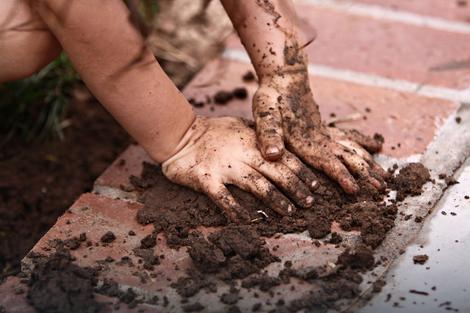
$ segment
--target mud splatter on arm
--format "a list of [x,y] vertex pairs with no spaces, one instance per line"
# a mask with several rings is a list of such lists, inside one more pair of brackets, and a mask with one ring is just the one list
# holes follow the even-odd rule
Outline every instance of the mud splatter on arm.
[[279,73],[294,68],[305,67],[308,63],[306,54],[296,48],[301,46],[310,41],[298,30],[297,23],[297,19],[293,5],[291,1],[269,0],[241,1],[231,0],[221,0],[250,57],[260,79],[266,78]]

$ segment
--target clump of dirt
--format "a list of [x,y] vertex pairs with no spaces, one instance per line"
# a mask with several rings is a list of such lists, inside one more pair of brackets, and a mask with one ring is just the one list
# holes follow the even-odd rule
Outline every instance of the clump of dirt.
[[201,108],[208,104],[214,103],[218,105],[225,105],[231,101],[235,99],[240,99],[242,100],[248,98],[248,90],[244,87],[237,87],[232,90],[220,90],[216,92],[213,96],[206,95],[205,100],[198,100],[191,97],[188,101],[193,107],[197,108]]
[[67,250],[62,247],[57,249],[56,253],[46,258],[37,255],[33,255],[34,269],[28,282],[29,289],[27,294],[27,298],[30,304],[40,313],[59,313],[63,312],[78,313],[95,313],[100,311],[104,306],[104,304],[97,302],[93,295],[96,284],[96,270],[89,268],[82,268],[72,263],[73,258]]
[[[145,300],[136,293],[132,288],[122,289],[115,280],[105,278],[102,283],[98,285],[98,278],[104,267],[99,265],[95,267],[81,267],[73,263],[75,259],[70,253],[70,248],[67,244],[67,240],[54,239],[49,246],[56,251],[48,256],[32,252],[28,253],[28,257],[33,263],[31,275],[26,279],[20,281],[28,285],[27,298],[28,302],[40,313],[60,313],[64,312],[77,313],[93,313],[102,312],[108,304],[99,302],[95,298],[95,293],[117,298],[119,303],[124,303],[131,309],[142,303],[157,304],[159,300],[158,296]],[[143,268],[148,270],[147,266],[159,265],[159,258],[155,257],[153,249],[142,249],[136,248],[133,253],[144,260]],[[123,256],[119,264],[134,267],[128,256]],[[112,258],[108,257],[104,262],[113,262]],[[84,240],[83,236],[78,237]]]
[[[208,240],[213,246],[212,251],[221,251],[226,260],[213,269],[218,273],[218,277],[224,280],[229,280],[237,278],[244,278],[251,274],[259,272],[263,268],[273,262],[280,261],[277,257],[273,256],[265,246],[265,241],[261,238],[254,228],[246,225],[229,225],[209,235]],[[193,249],[194,251],[194,246],[190,244],[190,256]],[[201,265],[206,266],[203,262]]]
[[223,105],[227,104],[227,103],[233,99],[246,99],[248,95],[247,89],[244,87],[238,87],[231,91],[219,90],[213,97],[213,99],[216,104]]
[[353,249],[353,251],[349,248],[344,251],[338,258],[337,264],[354,269],[366,270],[372,268],[375,262],[372,249],[365,245],[359,245]]
[[256,77],[254,73],[252,72],[254,71],[247,71],[246,73],[242,75],[242,80],[245,82],[252,82],[256,80]]
[[109,231],[108,231],[101,237],[100,241],[103,243],[109,243],[113,242],[116,238],[115,234],[113,232]]
[[425,264],[428,260],[429,259],[428,255],[424,254],[422,255],[417,255],[413,256],[413,260],[414,264],[421,264],[421,265]]
[[396,199],[401,202],[407,196],[414,196],[418,195],[422,193],[422,187],[426,182],[430,181],[430,175],[429,171],[425,166],[420,163],[410,163],[401,169],[396,177],[389,181],[390,184],[393,189],[397,190],[397,194]]

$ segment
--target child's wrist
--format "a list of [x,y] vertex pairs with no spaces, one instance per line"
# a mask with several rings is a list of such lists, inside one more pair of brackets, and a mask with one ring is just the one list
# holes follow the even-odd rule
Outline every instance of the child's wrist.
[[177,126],[180,129],[173,129],[169,131],[181,134],[175,138],[174,136],[162,136],[158,142],[153,142],[146,144],[141,144],[153,160],[158,163],[162,163],[169,159],[182,149],[187,143],[188,133],[192,133],[192,127],[196,120],[196,116],[194,113],[190,116],[187,116],[184,122]]

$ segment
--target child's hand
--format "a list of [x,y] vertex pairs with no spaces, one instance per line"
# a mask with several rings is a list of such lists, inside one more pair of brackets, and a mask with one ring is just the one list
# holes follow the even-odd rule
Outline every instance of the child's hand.
[[385,188],[384,178],[387,173],[378,165],[374,161],[367,151],[376,152],[381,149],[381,143],[356,131],[345,132],[334,128],[327,128],[322,123],[318,107],[314,100],[309,86],[308,75],[306,69],[300,69],[287,74],[267,78],[261,81],[260,86],[253,99],[253,111],[256,124],[256,133],[260,148],[265,158],[272,161],[277,160],[284,153],[284,142],[290,150],[311,166],[322,171],[339,183],[344,190],[349,193],[357,192],[359,188],[352,174],[365,179],[378,189]]
[[225,185],[231,184],[251,193],[262,200],[269,207],[284,216],[294,212],[295,206],[274,185],[284,192],[301,207],[306,208],[310,207],[314,201],[310,190],[315,188],[316,184],[315,175],[298,159],[287,150],[277,163],[264,160],[256,145],[255,132],[241,119],[232,117],[214,118],[197,117],[195,121],[182,140],[184,146],[173,156],[162,164],[163,172],[167,178],[176,183],[184,185],[205,193],[220,207],[224,210],[233,222],[250,220],[248,214],[232,196]]

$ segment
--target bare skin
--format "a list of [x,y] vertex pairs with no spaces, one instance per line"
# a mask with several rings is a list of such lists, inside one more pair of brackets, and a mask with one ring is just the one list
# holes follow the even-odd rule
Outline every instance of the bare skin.
[[272,161],[278,160],[285,152],[285,146],[308,164],[324,172],[339,183],[346,192],[351,193],[357,192],[359,188],[353,175],[366,180],[379,190],[385,187],[384,179],[386,172],[374,162],[369,153],[381,150],[381,143],[357,132],[347,132],[336,129],[328,129],[322,123],[318,107],[314,100],[310,87],[307,67],[309,59],[301,48],[313,38],[304,38],[297,32],[295,12],[291,2],[282,0],[262,0],[250,1],[222,0],[222,1],[250,56],[259,78],[260,84],[253,100],[253,112],[260,149],[265,158]]

